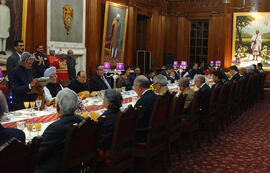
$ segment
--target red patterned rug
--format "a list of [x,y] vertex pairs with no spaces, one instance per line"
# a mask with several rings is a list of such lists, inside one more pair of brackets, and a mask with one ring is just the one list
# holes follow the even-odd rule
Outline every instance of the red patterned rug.
[[[225,133],[219,133],[218,137],[211,144],[205,140],[200,148],[196,149],[193,154],[182,152],[182,160],[178,160],[175,154],[171,154],[172,165],[169,169],[169,173],[270,173],[270,110],[268,109],[270,106],[270,95],[266,96],[265,100],[258,103],[251,109],[245,113],[229,127]],[[158,170],[151,170],[151,172],[161,172]]]

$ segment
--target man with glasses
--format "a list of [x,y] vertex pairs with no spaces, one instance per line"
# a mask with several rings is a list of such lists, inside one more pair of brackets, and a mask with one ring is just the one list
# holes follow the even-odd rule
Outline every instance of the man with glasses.
[[111,78],[106,78],[104,75],[104,66],[102,65],[98,65],[96,69],[96,75],[93,76],[90,82],[90,91],[98,91],[103,90],[110,89],[112,88],[110,82],[111,84]]
[[21,60],[18,66],[13,69],[10,73],[8,77],[11,91],[13,96],[13,110],[17,110],[25,108],[24,107],[24,102],[34,101],[36,95],[32,94],[27,94],[30,92],[32,88],[36,86],[38,82],[38,78],[33,79],[32,70],[32,64],[34,60],[34,59],[33,55],[27,52],[24,52],[21,57]]
[[61,91],[63,89],[62,85],[57,83],[57,81],[56,68],[53,66],[49,68],[44,72],[44,77],[49,77],[48,84],[43,88],[45,97],[46,102],[47,101],[49,101],[55,98],[59,91]]
[[69,88],[75,92],[78,93],[84,91],[88,91],[87,82],[86,84],[87,77],[86,72],[82,71],[79,71],[77,74],[77,79],[74,79],[68,87]]
[[16,40],[14,43],[14,48],[15,52],[9,57],[8,56],[6,67],[7,65],[7,74],[9,75],[10,72],[18,65],[19,65],[19,63],[21,59],[21,55],[23,54],[24,50],[24,44],[22,40]]
[[48,56],[44,54],[44,46],[42,45],[36,45],[36,49],[35,58],[33,63],[33,67],[34,77],[38,78],[43,77],[43,75],[46,69],[49,68],[49,63],[47,57]]

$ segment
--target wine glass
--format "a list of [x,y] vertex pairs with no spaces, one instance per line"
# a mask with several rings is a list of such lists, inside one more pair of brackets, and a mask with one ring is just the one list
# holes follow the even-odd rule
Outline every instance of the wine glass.
[[41,103],[42,105],[42,100],[36,100],[36,106],[38,107],[38,111],[40,111]]
[[29,107],[29,102],[24,102],[24,106],[27,110]]
[[38,133],[38,137],[39,135],[40,130],[41,131],[42,124],[40,122],[36,122],[35,125],[35,129]]
[[26,127],[29,133],[28,139],[30,142],[31,138],[31,133],[33,130],[33,123],[26,123]]
[[31,111],[31,115],[33,115],[33,109],[35,106],[35,102],[30,102]]

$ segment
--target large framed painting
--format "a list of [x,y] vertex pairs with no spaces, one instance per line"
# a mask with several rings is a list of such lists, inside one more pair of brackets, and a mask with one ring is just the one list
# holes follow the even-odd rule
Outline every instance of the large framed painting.
[[245,12],[243,13],[234,13],[233,34],[233,44],[232,63],[241,66],[248,66],[253,64],[262,63],[265,69],[270,70],[270,12],[262,12],[258,13],[252,12]]
[[125,47],[126,33],[127,29],[128,15],[128,7],[126,6],[110,2],[106,2],[105,12],[104,19],[104,28],[103,35],[102,50],[101,54],[102,58],[101,63],[105,62],[109,62],[113,67],[116,63],[123,62]]
[[13,46],[15,40],[23,40],[25,44],[26,33],[26,29],[27,9],[27,0],[0,0],[0,58],[6,58],[12,54]]
[[62,1],[56,0],[47,0],[47,43],[48,47],[58,47],[81,48],[85,48],[85,29],[86,7],[86,0],[60,0]]

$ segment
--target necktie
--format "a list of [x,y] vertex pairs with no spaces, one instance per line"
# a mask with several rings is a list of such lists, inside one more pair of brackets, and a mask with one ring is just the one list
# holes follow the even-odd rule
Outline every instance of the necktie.
[[104,76],[102,79],[108,88],[109,89],[111,89],[111,87],[108,82],[105,78]]

